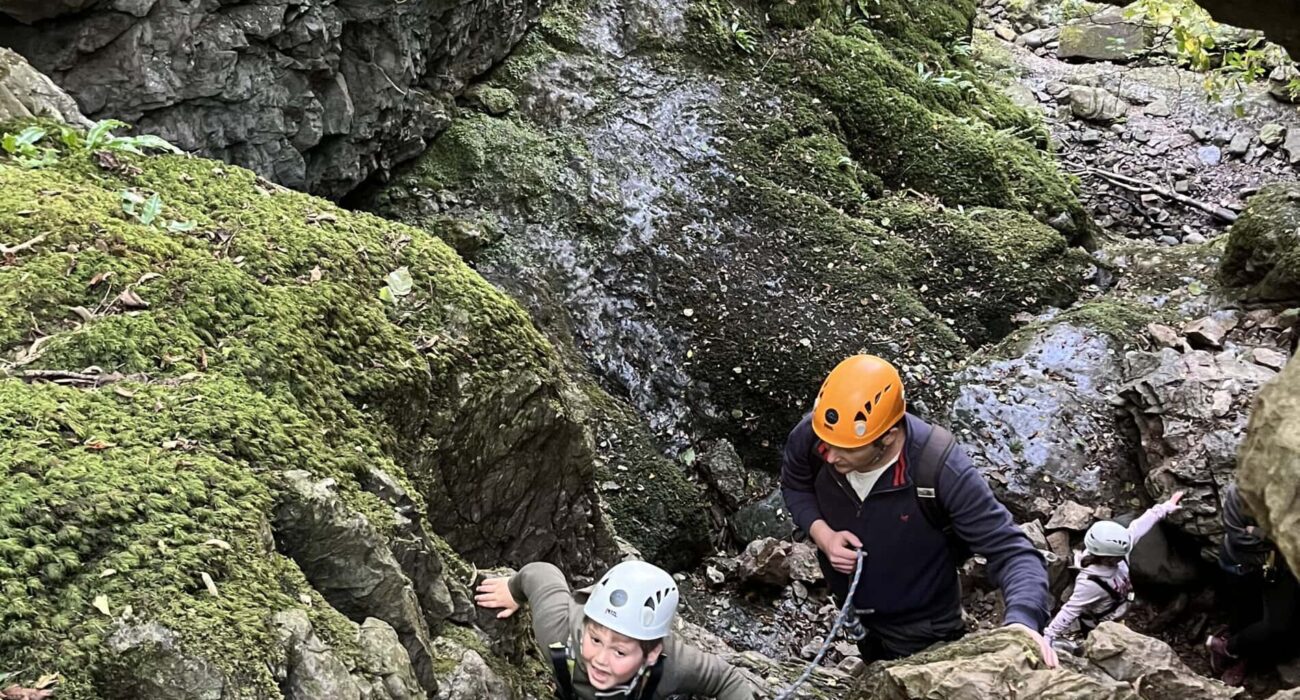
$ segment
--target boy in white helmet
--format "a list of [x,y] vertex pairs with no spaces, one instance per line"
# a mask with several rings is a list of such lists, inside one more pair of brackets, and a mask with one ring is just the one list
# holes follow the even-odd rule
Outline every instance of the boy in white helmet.
[[1064,634],[1077,618],[1084,637],[1102,622],[1118,619],[1124,615],[1132,598],[1132,589],[1127,558],[1134,544],[1162,519],[1178,509],[1183,492],[1179,490],[1166,502],[1154,505],[1127,527],[1113,521],[1099,521],[1091,526],[1085,536],[1085,551],[1076,555],[1076,566],[1081,569],[1071,597],[1056,614],[1044,632],[1046,639],[1052,641]]
[[671,630],[680,594],[670,574],[646,562],[630,561],[616,565],[599,580],[584,604],[576,600],[560,569],[548,563],[529,563],[511,578],[486,579],[479,585],[475,601],[481,607],[501,610],[497,618],[510,617],[525,601],[532,606],[534,633],[538,645],[551,657],[557,678],[557,696],[562,700],[587,700],[623,698],[630,700],[651,700],[677,695],[694,695],[729,700],[753,700],[752,690],[737,670],[718,657],[695,649],[676,639]]

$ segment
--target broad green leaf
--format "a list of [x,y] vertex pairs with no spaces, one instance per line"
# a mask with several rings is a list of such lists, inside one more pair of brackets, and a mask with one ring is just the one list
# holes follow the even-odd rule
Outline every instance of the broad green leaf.
[[96,609],[106,616],[111,616],[111,613],[108,599],[106,595],[100,594],[94,598],[93,605]]
[[145,225],[150,225],[156,220],[162,209],[162,204],[160,196],[155,192],[144,203],[141,211],[139,217],[140,222]]
[[157,150],[180,154],[184,152],[179,148],[162,138],[151,134],[144,134],[129,139],[133,144],[141,148]]
[[130,126],[124,122],[113,119],[107,119],[97,122],[88,132],[85,140],[84,147],[88,150],[92,150],[98,148],[107,138],[111,138],[111,130],[118,128],[127,128]]
[[182,233],[191,231],[196,228],[196,223],[190,219],[186,221],[173,221],[168,224],[167,229],[172,232],[177,233]]
[[39,127],[31,126],[22,130],[18,135],[17,139],[20,145],[32,145],[43,138],[47,133],[45,129]]
[[393,296],[389,287],[385,286],[380,290],[379,295],[380,299],[388,303],[394,303],[395,299]]

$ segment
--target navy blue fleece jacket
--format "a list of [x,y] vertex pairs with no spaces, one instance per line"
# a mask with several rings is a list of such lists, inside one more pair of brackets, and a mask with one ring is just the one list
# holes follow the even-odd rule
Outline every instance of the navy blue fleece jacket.
[[[850,530],[860,539],[867,554],[861,581],[854,599],[856,608],[873,611],[864,622],[911,623],[960,608],[960,589],[951,546],[943,532],[931,525],[920,510],[908,465],[919,460],[921,448],[932,429],[930,425],[909,413],[905,419],[906,445],[900,460],[878,479],[865,501],[859,499],[842,475],[824,461],[808,415],[792,430],[785,448],[781,479],[782,493],[796,525],[807,533],[819,518],[834,530]],[[986,558],[989,575],[1001,588],[1006,604],[1005,623],[1021,623],[1041,633],[1050,613],[1048,580],[1045,563],[959,445],[951,451],[937,481],[939,500],[949,514],[956,533],[976,553]],[[848,588],[848,577],[834,574],[828,583],[841,594]]]

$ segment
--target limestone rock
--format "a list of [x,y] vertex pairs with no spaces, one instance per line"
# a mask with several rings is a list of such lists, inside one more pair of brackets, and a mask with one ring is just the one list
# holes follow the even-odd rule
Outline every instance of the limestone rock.
[[1166,117],[1171,116],[1172,112],[1167,99],[1162,97],[1144,106],[1142,111],[1147,115],[1155,117]]
[[1125,116],[1129,105],[1121,98],[1100,87],[1072,86],[1070,90],[1070,104],[1073,115],[1078,118],[1087,121],[1106,123],[1117,120]]
[[1182,343],[1179,335],[1177,331],[1165,325],[1156,323],[1152,323],[1147,325],[1147,332],[1155,342],[1157,346],[1162,348],[1166,347],[1176,349],[1181,347]]
[[[46,117],[78,126],[89,126],[91,122],[81,114],[74,100],[48,78],[33,68],[18,54],[6,48],[0,47],[0,121],[24,118]],[[48,3],[52,7],[58,3]]]
[[1060,38],[1060,29],[1056,27],[1048,27],[1031,30],[1020,36],[1026,46],[1032,49],[1041,47]]
[[1106,61],[1121,62],[1131,60],[1146,52],[1151,42],[1150,32],[1140,24],[1126,20],[1121,8],[1108,8],[1085,19],[1073,20],[1060,29],[1060,43],[1057,54],[1063,60]]
[[1258,136],[1261,143],[1269,148],[1274,147],[1282,143],[1287,130],[1283,125],[1275,122],[1271,122],[1266,124],[1261,128]]
[[159,700],[221,700],[239,693],[213,661],[186,655],[175,632],[155,622],[121,627],[108,638],[107,645],[114,655],[114,665],[120,665],[123,672],[112,674],[107,691],[120,697],[155,698]]
[[698,457],[698,466],[708,482],[719,495],[725,507],[732,512],[736,509],[748,498],[749,482],[746,468],[730,442],[720,439],[711,445]]
[[9,22],[0,29],[0,44],[13,48],[68,92],[91,119],[119,118],[167,139],[180,148],[245,166],[283,185],[340,198],[373,173],[418,155],[427,141],[448,124],[454,106],[451,96],[502,59],[539,14],[543,3],[530,0],[478,0],[466,3],[426,0],[395,4],[364,0],[343,7],[329,3],[298,4],[287,0],[217,4],[190,3],[183,0],[137,0],[95,4],[80,0],[3,0],[0,10],[25,22],[46,19],[34,27]]
[[478,652],[448,637],[441,637],[436,640],[436,650],[439,658],[448,661],[451,669],[439,675],[439,693],[430,697],[439,700],[477,700],[488,699],[513,700],[519,696],[488,665]]
[[[361,652],[356,675],[360,675],[369,681],[372,689],[369,696],[376,699],[387,698],[394,700],[414,700],[425,697],[425,693],[419,682],[398,636],[391,626],[380,620],[369,618],[360,626],[359,641]],[[362,698],[367,697],[363,689]]]
[[1125,356],[1126,374],[1132,379],[1119,392],[1141,435],[1147,490],[1158,501],[1181,489],[1186,490],[1181,509],[1168,520],[1201,539],[1205,557],[1214,558],[1222,530],[1217,492],[1233,478],[1237,449],[1243,439],[1249,407],[1260,389],[1276,373],[1230,352],[1214,354],[1198,349],[1182,354],[1167,348],[1156,353],[1130,352]]
[[1238,480],[1243,494],[1264,528],[1278,544],[1294,571],[1300,569],[1300,514],[1293,505],[1300,489],[1300,374],[1300,362],[1292,361],[1260,394],[1250,419],[1246,440],[1241,448]]
[[742,580],[773,585],[783,586],[793,581],[816,582],[824,578],[817,560],[816,549],[810,544],[769,539],[752,541],[738,558],[738,573]]
[[1064,529],[1079,532],[1087,530],[1095,519],[1094,509],[1084,506],[1072,501],[1066,501],[1057,507],[1045,527],[1049,530]]
[[289,492],[276,511],[273,523],[279,545],[299,566],[312,584],[332,606],[358,623],[372,616],[390,624],[400,636],[423,686],[431,691],[434,687],[430,635],[417,595],[383,538],[364,516],[347,509],[335,492],[332,480],[315,480],[306,472],[295,470],[284,474]]
[[280,684],[286,700],[312,700],[316,698],[337,698],[341,700],[362,700],[361,688],[349,673],[349,669],[315,633],[307,615],[300,609],[275,614],[272,622],[287,652],[285,680]]
[[730,518],[730,526],[737,541],[745,544],[763,538],[788,539],[796,528],[787,509],[779,487],[762,500],[741,508]]
[[377,467],[371,466],[362,481],[362,487],[378,496],[393,509],[394,526],[389,538],[389,547],[415,592],[428,627],[432,632],[454,612],[454,605],[452,593],[443,575],[444,565],[430,534],[424,530],[425,515],[418,510],[413,499],[393,477]]
[[1217,681],[1199,676],[1190,670],[1166,643],[1134,632],[1120,623],[1106,622],[1093,631],[1084,643],[1085,656],[1093,663],[1117,680],[1132,684],[1139,689],[1144,700],[1175,700],[1192,697],[1209,700],[1233,698],[1245,691],[1238,688],[1230,688]]
[[1277,350],[1266,348],[1256,348],[1251,351],[1251,357],[1253,361],[1260,365],[1276,371],[1281,371],[1286,364],[1288,359],[1286,354]]
[[1286,137],[1282,144],[1282,150],[1286,153],[1288,162],[1293,166],[1300,162],[1300,129],[1288,129]]
[[1200,349],[1222,349],[1224,337],[1238,325],[1239,318],[1235,311],[1226,310],[1217,312],[1210,316],[1195,320],[1187,324],[1183,329],[1183,333],[1192,347]]

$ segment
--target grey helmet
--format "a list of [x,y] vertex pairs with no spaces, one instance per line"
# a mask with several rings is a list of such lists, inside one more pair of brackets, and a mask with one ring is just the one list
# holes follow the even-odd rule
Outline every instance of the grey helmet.
[[1132,538],[1126,527],[1112,521],[1099,521],[1091,526],[1085,535],[1084,542],[1086,551],[1094,556],[1111,557],[1126,557],[1132,549]]

